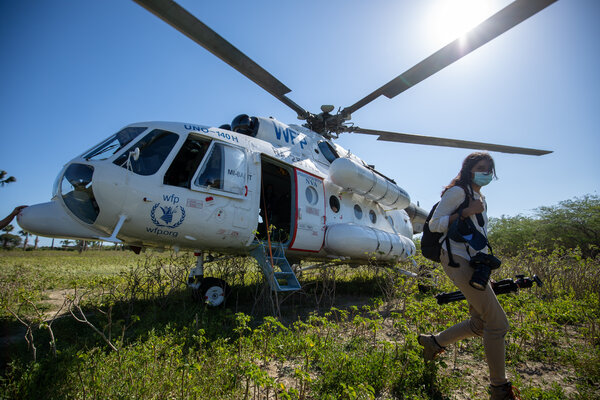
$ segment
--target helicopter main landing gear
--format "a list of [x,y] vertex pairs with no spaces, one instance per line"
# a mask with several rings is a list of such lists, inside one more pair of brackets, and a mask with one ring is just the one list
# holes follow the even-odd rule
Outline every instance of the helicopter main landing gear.
[[204,278],[204,268],[203,270],[204,260],[203,253],[194,253],[197,257],[196,267],[191,270],[188,280],[188,285],[192,290],[192,296],[194,300],[204,303],[211,307],[217,307],[223,305],[229,292],[229,286],[224,280],[212,277]]

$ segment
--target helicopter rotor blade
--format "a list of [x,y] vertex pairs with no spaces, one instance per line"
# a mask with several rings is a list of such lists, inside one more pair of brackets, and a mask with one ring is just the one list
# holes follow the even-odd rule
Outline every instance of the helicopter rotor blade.
[[432,75],[522,22],[558,0],[516,0],[459,38],[455,40],[381,87],[354,104],[342,110],[342,115],[349,115],[382,95],[392,98]]
[[515,154],[533,155],[538,156],[552,153],[552,151],[528,148],[510,146],[487,143],[436,137],[376,130],[366,129],[357,127],[352,129],[351,132],[355,132],[379,136],[377,140],[395,142],[429,145],[460,148],[483,150]]
[[171,0],[133,0],[137,3],[184,34],[241,73],[262,88],[291,108],[300,116],[308,116],[307,111],[284,95],[292,91],[276,78],[218,34],[178,4]]

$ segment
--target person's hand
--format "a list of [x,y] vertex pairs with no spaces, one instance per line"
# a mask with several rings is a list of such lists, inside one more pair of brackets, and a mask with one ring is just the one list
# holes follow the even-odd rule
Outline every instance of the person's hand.
[[20,205],[22,206],[15,207],[15,208],[11,214],[13,217],[19,214],[22,209],[29,207],[26,205]]
[[467,217],[475,214],[482,213],[484,210],[484,204],[482,198],[476,199],[471,198],[469,202],[469,206],[463,211],[463,216]]

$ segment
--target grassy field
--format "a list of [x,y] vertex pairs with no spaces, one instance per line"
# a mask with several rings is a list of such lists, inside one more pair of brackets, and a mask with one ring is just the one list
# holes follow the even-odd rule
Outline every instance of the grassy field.
[[[184,281],[196,258],[186,253],[148,253],[137,256],[130,252],[110,251],[66,252],[65,251],[0,251],[0,312],[2,331],[0,399],[171,399],[478,399],[487,397],[487,372],[481,339],[470,339],[453,346],[435,363],[424,363],[416,339],[417,333],[438,331],[466,318],[468,311],[465,301],[439,306],[432,295],[437,291],[456,291],[438,266],[426,282],[434,291],[422,294],[415,279],[408,278],[394,270],[372,266],[355,269],[339,267],[323,271],[315,270],[301,276],[303,291],[275,298],[269,293],[252,259],[236,258],[208,264],[207,275],[225,278],[233,287],[225,308],[210,309],[193,301]],[[576,251],[560,249],[549,255],[533,250],[504,260],[494,279],[513,277],[517,273],[538,274],[546,285],[499,297],[512,325],[507,338],[507,371],[525,399],[600,399],[600,260],[585,259]],[[429,261],[417,257],[417,264],[434,267]]]

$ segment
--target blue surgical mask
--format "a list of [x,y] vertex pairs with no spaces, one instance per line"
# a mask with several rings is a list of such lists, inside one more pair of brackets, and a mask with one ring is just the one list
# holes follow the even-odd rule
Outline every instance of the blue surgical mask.
[[474,172],[473,183],[474,183],[479,186],[484,186],[488,184],[492,181],[493,175],[491,172],[487,173],[483,172]]

